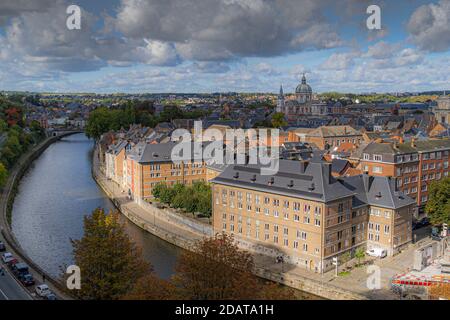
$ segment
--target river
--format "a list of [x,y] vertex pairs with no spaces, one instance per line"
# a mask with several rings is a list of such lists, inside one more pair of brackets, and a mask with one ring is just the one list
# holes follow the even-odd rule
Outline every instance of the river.
[[[18,192],[14,202],[12,214],[12,230],[20,245],[31,259],[50,274],[58,277],[61,273],[61,266],[73,264],[71,239],[80,239],[83,234],[83,217],[99,206],[108,210],[113,208],[113,204],[98,187],[91,175],[91,166],[93,147],[93,141],[88,139],[84,134],[76,134],[62,139],[48,147],[32,165],[20,182]],[[142,248],[145,259],[151,262],[157,275],[167,280],[174,272],[174,268],[181,249],[166,242],[137,227],[122,216],[128,233],[133,240]]]

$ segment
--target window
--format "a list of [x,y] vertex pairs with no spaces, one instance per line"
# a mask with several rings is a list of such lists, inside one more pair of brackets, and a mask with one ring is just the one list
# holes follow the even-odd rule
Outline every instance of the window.
[[283,240],[284,246],[288,246],[289,245],[288,240],[289,239],[285,239]]
[[274,210],[273,213],[274,217],[279,217],[279,212],[276,210]]
[[288,235],[289,231],[287,227],[284,227],[283,229],[283,233],[284,235]]
[[309,224],[310,222],[310,218],[306,216],[304,217],[304,221],[302,221],[306,224]]
[[298,241],[294,241],[293,243],[293,247],[294,249],[298,249]]
[[300,203],[296,202],[294,202],[293,207],[294,211],[300,211]]
[[382,156],[380,155],[373,154],[375,155],[373,155],[374,161],[380,161],[381,163],[382,159]]
[[364,160],[370,160],[370,155],[365,153],[363,155]]
[[385,234],[389,234],[390,228],[390,226],[389,225],[385,225],[384,228],[384,230]]
[[303,251],[306,252],[308,251],[308,246],[305,242],[303,245]]
[[296,214],[294,214],[294,221],[299,222],[300,220],[300,216]]
[[319,226],[320,228],[320,219],[315,219],[315,226]]
[[382,173],[382,167],[376,166],[374,166],[372,170],[374,174],[375,173]]
[[389,211],[385,211],[384,214],[385,218],[388,218],[389,220],[390,216],[390,212]]

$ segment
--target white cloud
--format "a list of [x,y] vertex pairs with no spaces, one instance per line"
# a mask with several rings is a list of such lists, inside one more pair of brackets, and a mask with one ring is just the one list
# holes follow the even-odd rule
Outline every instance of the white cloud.
[[411,41],[421,49],[429,51],[447,51],[450,47],[450,0],[442,0],[437,4],[430,4],[419,7],[412,15],[407,25]]

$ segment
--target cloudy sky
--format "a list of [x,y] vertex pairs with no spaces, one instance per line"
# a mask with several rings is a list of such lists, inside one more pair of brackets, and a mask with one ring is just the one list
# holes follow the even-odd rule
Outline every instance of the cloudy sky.
[[[304,71],[314,91],[367,92],[420,91],[425,90],[450,89],[450,0],[338,0],[73,0],[0,0],[0,90],[56,91],[61,92],[216,92],[236,91],[251,92],[277,92],[281,83],[286,92],[292,92]],[[369,30],[366,25],[367,16],[366,9],[372,3],[381,7],[381,30]],[[67,7],[74,3],[82,9],[80,30],[70,30],[66,27]]]

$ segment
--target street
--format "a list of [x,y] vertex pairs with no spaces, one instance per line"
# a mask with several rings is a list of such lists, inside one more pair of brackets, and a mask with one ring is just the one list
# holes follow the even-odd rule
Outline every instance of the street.
[[32,300],[29,294],[25,290],[10,273],[5,266],[4,269],[4,275],[0,275],[0,300]]

